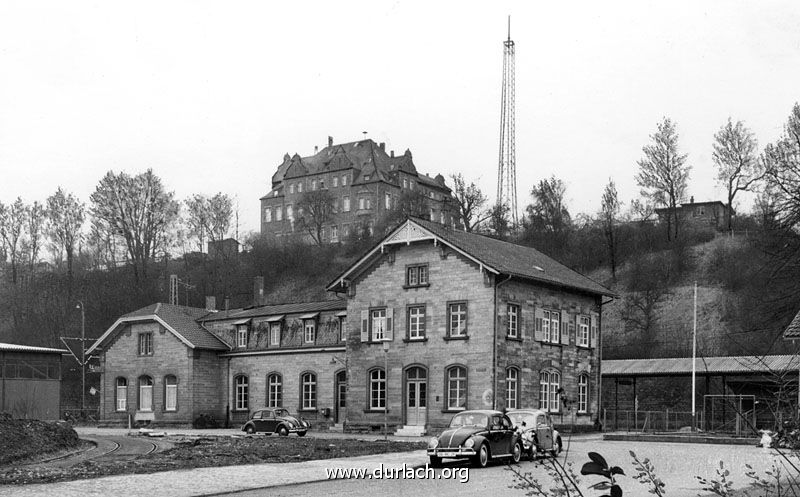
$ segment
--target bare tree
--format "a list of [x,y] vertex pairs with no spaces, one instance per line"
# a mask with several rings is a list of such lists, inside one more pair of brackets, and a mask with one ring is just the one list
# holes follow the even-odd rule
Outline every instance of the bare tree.
[[65,192],[59,187],[56,192],[47,199],[48,231],[52,240],[66,252],[68,277],[71,281],[73,270],[73,265],[75,249],[82,239],[82,228],[85,218],[85,204],[81,202],[70,193]]
[[14,203],[7,206],[0,202],[0,236],[11,265],[12,283],[16,285],[18,276],[18,267],[21,256],[21,248],[22,237],[28,213],[28,208],[19,196]]
[[496,203],[492,208],[490,212],[489,227],[494,236],[502,240],[504,240],[508,238],[510,234],[511,224],[509,213],[510,213],[510,207],[506,204],[500,203]]
[[717,167],[717,180],[727,188],[728,209],[726,216],[726,221],[728,230],[732,229],[732,213],[733,201],[738,191],[747,191],[751,189],[753,184],[764,176],[762,164],[758,157],[757,150],[757,142],[754,134],[739,121],[734,125],[729,117],[727,122],[714,136],[715,141],[713,145],[713,160]]
[[571,217],[566,207],[565,201],[566,185],[562,180],[554,176],[548,179],[541,180],[531,191],[534,202],[526,207],[529,222],[534,231],[544,232],[552,234],[562,234],[571,226]]
[[24,245],[28,260],[29,269],[32,275],[37,261],[41,247],[46,217],[46,212],[44,206],[36,200],[28,209],[26,223],[26,239]]
[[490,218],[491,212],[484,209],[488,199],[473,181],[467,186],[466,181],[461,173],[450,175],[454,183],[453,195],[458,208],[458,214],[466,232],[474,232],[484,221]]
[[767,145],[764,149],[763,158],[766,174],[775,189],[775,195],[777,211],[782,225],[788,228],[793,228],[800,225],[800,104],[796,103],[784,127],[784,134],[776,143]]
[[[642,189],[642,195],[650,199],[656,207],[660,205],[667,208],[667,239],[678,238],[679,228],[678,203],[683,197],[686,190],[690,167],[686,163],[687,155],[678,153],[678,136],[675,125],[669,118],[665,118],[662,122],[657,125],[657,132],[650,137],[653,143],[643,147],[644,157],[637,162],[640,169],[635,178],[638,184]],[[674,233],[672,228],[674,220]]]
[[184,201],[186,208],[186,221],[188,233],[198,241],[199,251],[202,252],[205,250],[205,244],[208,222],[207,198],[199,194],[195,194]]
[[322,246],[324,226],[333,219],[335,203],[335,199],[328,189],[319,189],[305,192],[297,203],[298,219],[301,228],[306,230],[315,243]]
[[621,206],[615,184],[613,180],[609,179],[602,196],[600,217],[607,246],[609,253],[610,264],[612,275],[612,279],[616,282],[617,250],[617,224]]
[[105,228],[115,235],[122,238],[132,265],[135,279],[139,282],[148,279],[148,266],[160,248],[164,240],[164,231],[177,218],[179,206],[174,199],[174,193],[165,190],[161,181],[149,168],[146,172],[133,176],[123,172],[116,174],[110,170],[100,182],[91,196],[92,205],[91,210],[92,216],[102,221]]
[[200,194],[196,194],[184,201],[187,208],[187,221],[189,234],[198,240],[201,253],[205,248],[205,241],[206,237],[212,242],[220,241],[225,238],[229,230],[233,216],[233,202],[229,196],[220,192],[211,197]]

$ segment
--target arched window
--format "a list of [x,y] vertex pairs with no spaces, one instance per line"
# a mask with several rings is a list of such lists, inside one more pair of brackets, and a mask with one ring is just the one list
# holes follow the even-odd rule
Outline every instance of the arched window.
[[548,371],[544,371],[540,373],[540,409],[551,412],[560,412],[560,396],[559,392],[560,384],[560,373],[557,371],[552,370]]
[[377,410],[386,410],[386,378],[385,371],[379,367],[370,371],[369,375],[370,409]]
[[248,377],[244,375],[239,375],[234,378],[235,392],[235,399],[234,410],[245,410],[249,409],[249,390]]
[[316,374],[309,372],[301,374],[302,395],[301,404],[301,409],[306,410],[316,409],[317,402],[316,393],[317,381]]
[[276,373],[268,374],[267,382],[268,386],[268,407],[282,407],[282,376]]
[[173,375],[167,375],[164,379],[164,411],[177,411],[177,378]]
[[141,376],[139,379],[139,411],[153,411],[153,379],[149,376]]
[[509,409],[514,409],[518,408],[519,390],[519,370],[514,367],[509,367],[506,371],[506,407]]
[[115,393],[116,397],[116,411],[125,411],[127,408],[127,389],[128,383],[126,378],[122,377],[118,377],[116,380],[116,389]]
[[459,366],[454,366],[447,369],[446,374],[446,408],[449,410],[461,410],[466,409],[467,381],[467,371],[465,367]]
[[578,400],[577,413],[588,413],[588,375],[584,373],[578,376]]

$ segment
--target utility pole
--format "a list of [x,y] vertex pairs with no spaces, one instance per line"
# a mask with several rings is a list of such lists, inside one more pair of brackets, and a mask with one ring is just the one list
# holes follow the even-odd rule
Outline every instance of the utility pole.
[[[85,332],[85,307],[82,300],[79,300],[75,308],[81,310],[81,338],[69,337],[60,337],[60,339],[70,353],[80,365],[81,369],[81,415],[85,417],[85,396],[86,390],[85,386],[86,382],[86,369],[85,367],[88,362],[85,353],[86,349],[85,344],[86,339]],[[80,354],[80,358],[73,352],[71,347],[68,345],[67,340],[79,340],[81,349]]]

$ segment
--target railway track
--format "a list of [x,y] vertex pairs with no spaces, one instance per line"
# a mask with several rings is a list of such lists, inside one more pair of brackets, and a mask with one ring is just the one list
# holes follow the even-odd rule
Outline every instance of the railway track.
[[58,455],[24,465],[24,467],[68,467],[78,463],[90,460],[99,461],[134,459],[171,447],[169,443],[131,437],[119,436],[108,437],[104,436],[83,437],[85,441],[92,443],[93,447],[81,451]]

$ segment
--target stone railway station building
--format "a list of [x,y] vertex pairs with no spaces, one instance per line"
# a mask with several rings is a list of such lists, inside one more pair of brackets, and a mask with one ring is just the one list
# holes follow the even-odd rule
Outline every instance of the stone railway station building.
[[101,417],[110,424],[149,420],[157,424],[188,424],[201,414],[210,414],[235,426],[244,421],[251,410],[267,406],[282,406],[307,418],[315,428],[351,431],[381,431],[386,418],[389,430],[401,434],[418,434],[440,430],[460,409],[537,407],[553,413],[556,422],[591,426],[598,415],[602,305],[612,291],[533,249],[450,228],[427,220],[408,218],[326,287],[339,298],[330,301],[261,306],[217,312],[158,303],[120,317],[91,348],[102,356]]

